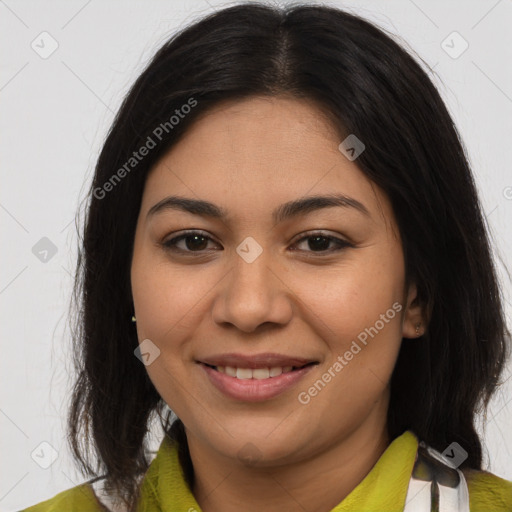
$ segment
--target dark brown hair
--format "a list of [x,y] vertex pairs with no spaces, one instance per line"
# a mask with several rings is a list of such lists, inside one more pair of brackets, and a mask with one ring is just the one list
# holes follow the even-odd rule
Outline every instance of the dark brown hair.
[[[425,71],[414,58],[380,28],[344,10],[314,4],[276,7],[250,2],[217,11],[174,35],[157,53],[133,85],[118,112],[100,153],[88,198],[83,238],[80,242],[74,298],[78,307],[74,332],[75,363],[78,373],[69,414],[69,438],[74,454],[85,475],[104,475],[111,488],[117,490],[132,507],[138,495],[134,477],[148,468],[144,442],[152,413],[159,413],[164,431],[180,442],[180,457],[191,485],[193,477],[183,425],[179,419],[169,428],[169,416],[161,418],[164,404],[134,351],[138,345],[136,329],[130,320],[133,313],[130,274],[135,229],[146,177],[157,160],[179,141],[193,121],[218,102],[265,95],[312,99],[329,115],[341,135],[355,134],[367,147],[356,161],[362,172],[389,196],[401,234],[408,282],[415,282],[430,322],[422,340],[403,341],[391,382],[391,399],[388,415],[388,429],[392,439],[409,429],[440,452],[455,440],[470,454],[461,467],[481,469],[482,446],[474,425],[476,415],[485,409],[498,384],[507,353],[506,328],[499,289],[484,217],[462,142],[441,97]],[[160,126],[193,97],[198,104],[171,129],[163,130],[157,146],[105,194],[98,192]]]

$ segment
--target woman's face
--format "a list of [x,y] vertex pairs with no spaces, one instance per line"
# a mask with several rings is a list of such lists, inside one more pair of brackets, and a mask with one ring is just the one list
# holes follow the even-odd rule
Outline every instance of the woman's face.
[[[225,103],[209,111],[188,130],[185,137],[153,167],[146,181],[136,231],[131,271],[131,280],[138,336],[149,377],[164,400],[184,423],[190,441],[234,460],[271,465],[310,457],[364,428],[381,433],[385,427],[389,396],[389,382],[403,337],[415,337],[415,325],[420,319],[413,286],[405,290],[403,250],[391,206],[385,195],[338,149],[341,139],[311,101],[268,97]],[[211,203],[226,216],[195,213],[161,202],[170,196]],[[320,201],[300,210],[284,205],[314,196],[345,196],[346,202],[322,208]],[[206,367],[204,361],[232,367],[224,372]],[[194,230],[193,234],[164,246],[186,230]],[[258,369],[253,373],[248,369],[252,361]],[[287,370],[310,363],[304,370]]]

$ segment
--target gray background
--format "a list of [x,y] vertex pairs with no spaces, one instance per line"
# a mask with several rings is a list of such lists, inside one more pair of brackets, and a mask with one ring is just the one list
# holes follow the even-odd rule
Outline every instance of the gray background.
[[[89,183],[101,143],[126,91],[148,60],[172,32],[209,12],[232,3],[210,0],[161,2],[67,1],[31,2],[0,0],[0,40],[3,48],[0,77],[2,183],[0,201],[2,262],[0,273],[0,326],[2,343],[0,405],[0,511],[13,511],[50,497],[85,480],[75,471],[65,440],[66,403],[73,376],[68,341],[67,314],[76,254],[75,213]],[[512,4],[510,0],[437,1],[388,1],[325,2],[329,5],[343,7],[384,27],[434,68],[434,80],[450,110],[466,144],[493,237],[506,298],[507,318],[511,316],[510,294],[511,282],[503,268],[512,266],[512,239],[509,228],[512,218],[512,159],[510,148],[512,101]],[[494,400],[486,422],[481,421],[487,448],[486,467],[497,475],[512,480],[512,381],[510,377]],[[160,443],[160,433],[156,431],[152,440],[154,448]],[[59,46],[50,56],[51,44]],[[512,374],[510,362],[505,379]]]

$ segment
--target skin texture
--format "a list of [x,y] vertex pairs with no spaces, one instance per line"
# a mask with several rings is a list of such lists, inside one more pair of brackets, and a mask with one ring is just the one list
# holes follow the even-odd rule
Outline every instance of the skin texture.
[[[153,167],[146,181],[135,237],[131,271],[131,281],[139,342],[149,338],[162,352],[146,369],[159,394],[185,424],[195,476],[194,494],[204,512],[238,511],[241,503],[246,511],[327,511],[337,505],[367,474],[390,443],[386,426],[390,379],[403,337],[416,338],[415,325],[423,321],[414,283],[406,288],[401,240],[390,203],[383,192],[337,149],[342,139],[314,102],[280,97],[255,97],[241,101],[223,102],[196,121],[181,140]],[[271,352],[314,359],[320,362],[297,385],[274,398],[254,404],[225,397],[211,383],[197,360],[210,355],[229,352],[252,354]],[[364,203],[371,216],[366,216],[354,208],[329,207],[274,224],[270,212],[281,204],[304,196],[342,193]],[[359,334],[377,322],[396,302],[403,307],[307,405],[298,402],[298,394],[309,389],[350,347]],[[228,210],[230,217],[221,221],[170,209],[147,218],[148,209],[170,194],[210,201]],[[211,239],[181,240],[176,246],[189,253],[177,254],[161,245],[187,229],[198,229]],[[252,264],[241,258],[235,249],[250,235],[264,250]],[[348,241],[354,245],[335,252],[335,241],[318,250],[308,231]],[[238,454],[249,442],[256,447],[258,461],[246,462]]]

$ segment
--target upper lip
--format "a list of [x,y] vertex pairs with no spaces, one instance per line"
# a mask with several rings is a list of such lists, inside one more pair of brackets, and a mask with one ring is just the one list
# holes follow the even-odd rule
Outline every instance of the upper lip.
[[276,353],[264,353],[252,355],[248,355],[237,353],[225,353],[201,358],[198,362],[214,366],[227,366],[239,368],[247,368],[252,369],[261,368],[284,367],[288,366],[297,367],[301,367],[310,363],[319,362],[314,359],[311,359],[285,355]]

